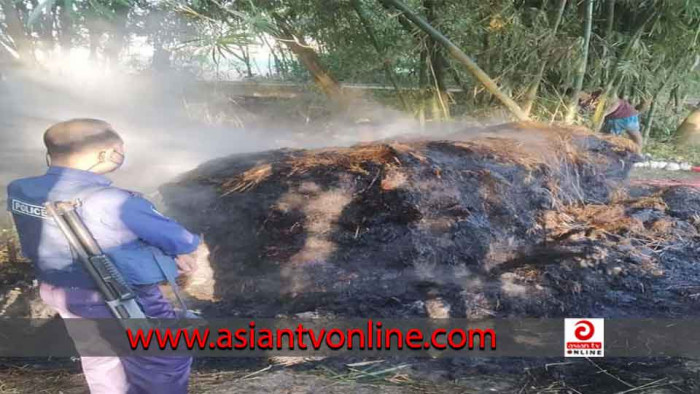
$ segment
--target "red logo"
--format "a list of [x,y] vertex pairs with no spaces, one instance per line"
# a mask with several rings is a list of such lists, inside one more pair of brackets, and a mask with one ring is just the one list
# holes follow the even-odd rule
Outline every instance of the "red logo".
[[564,353],[565,357],[604,357],[604,336],[605,332],[604,319],[600,318],[566,318],[564,324],[565,328],[564,343]]
[[574,332],[576,338],[582,341],[586,341],[592,338],[595,332],[594,325],[590,321],[586,320],[581,320],[574,325],[577,327]]

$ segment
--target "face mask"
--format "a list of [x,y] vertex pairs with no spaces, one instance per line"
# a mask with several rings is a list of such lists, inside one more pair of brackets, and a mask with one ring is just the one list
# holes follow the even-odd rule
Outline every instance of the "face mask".
[[[110,155],[110,159],[109,160],[113,163],[118,164],[116,165],[120,166],[124,163],[125,159],[125,155],[117,151],[113,151]],[[114,159],[115,154],[117,156],[117,160]]]
[[[115,170],[120,167],[123,163],[125,159],[125,155],[121,153],[116,151],[112,151],[109,156],[109,161],[115,164],[117,164],[117,166]],[[105,159],[101,159],[96,163],[88,168],[86,171],[89,171],[95,167],[103,163]],[[114,156],[117,155],[117,159],[115,161]]]

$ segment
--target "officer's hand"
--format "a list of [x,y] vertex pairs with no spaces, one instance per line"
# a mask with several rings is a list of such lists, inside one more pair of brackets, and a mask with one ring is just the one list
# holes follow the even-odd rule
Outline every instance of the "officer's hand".
[[198,266],[197,261],[197,251],[196,251],[189,254],[179,255],[175,259],[179,274],[183,274],[188,275],[193,273],[197,270]]

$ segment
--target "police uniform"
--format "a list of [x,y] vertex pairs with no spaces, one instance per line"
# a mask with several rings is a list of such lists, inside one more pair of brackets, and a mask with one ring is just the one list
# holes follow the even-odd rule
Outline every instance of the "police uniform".
[[[12,213],[24,256],[32,260],[39,283],[41,298],[64,318],[103,318],[112,316],[92,280],[74,254],[64,236],[43,207],[47,201],[67,201],[78,199],[82,202],[78,212],[104,252],[110,257],[132,287],[145,314],[154,318],[174,318],[175,311],[159,290],[158,283],[176,275],[174,256],[194,252],[201,240],[177,223],[159,213],[149,201],[135,193],[114,187],[108,178],[88,171],[52,166],[45,175],[15,180],[8,185],[8,210]],[[81,357],[82,366],[92,393],[186,393],[191,361],[191,357]]]

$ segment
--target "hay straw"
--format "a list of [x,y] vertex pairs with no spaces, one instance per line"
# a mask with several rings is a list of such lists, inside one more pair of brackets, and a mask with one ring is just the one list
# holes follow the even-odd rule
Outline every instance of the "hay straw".
[[223,196],[236,192],[243,192],[251,189],[261,183],[272,175],[272,166],[269,162],[265,164],[261,164],[246,171],[239,176],[226,181],[222,184]]
[[306,173],[312,170],[323,167],[332,170],[343,169],[355,173],[366,175],[370,174],[367,168],[369,164],[394,166],[399,162],[396,153],[389,145],[382,144],[345,148],[340,148],[306,151],[299,156],[287,157],[273,167],[271,163],[260,164],[240,174],[221,183],[222,197],[232,193],[249,191],[266,181],[274,174],[288,177]]
[[549,238],[555,241],[562,241],[574,237],[585,237],[593,239],[599,239],[614,238],[617,243],[623,239],[639,241],[653,248],[671,240],[674,236],[675,223],[671,220],[662,218],[652,223],[648,228],[640,220],[627,215],[627,209],[654,209],[665,212],[667,206],[659,196],[647,196],[636,199],[614,201],[608,205],[596,204],[583,204],[557,207],[557,209],[545,212],[541,218],[542,226],[547,229]]
[[319,167],[327,167],[335,169],[339,168],[343,168],[353,172],[361,173],[365,175],[370,173],[362,166],[371,163],[378,165],[383,165],[395,162],[396,152],[388,145],[383,144],[379,145],[369,145],[356,147],[310,151],[301,156],[292,158],[289,162],[291,166],[292,170],[288,175],[289,176],[310,171]]
[[453,142],[454,146],[461,148],[467,151],[487,158],[491,158],[501,162],[519,165],[529,170],[533,170],[546,163],[544,157],[532,153],[524,149],[524,144],[520,141],[509,138],[487,137],[488,138],[477,139],[470,141]]

